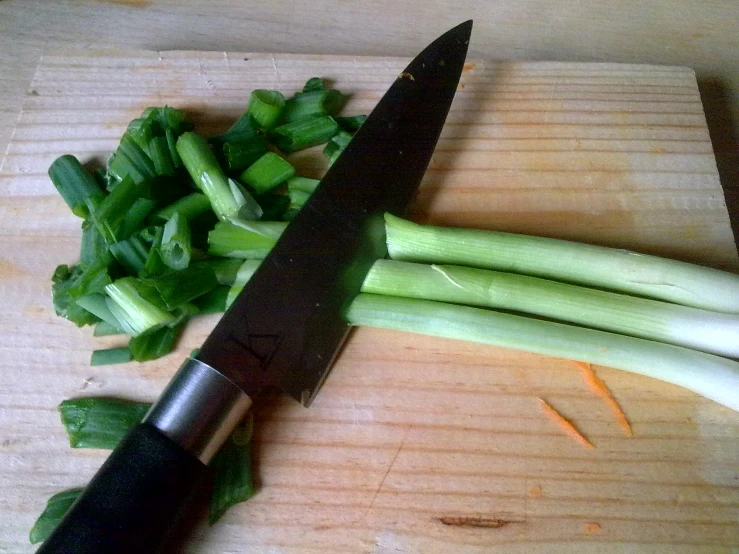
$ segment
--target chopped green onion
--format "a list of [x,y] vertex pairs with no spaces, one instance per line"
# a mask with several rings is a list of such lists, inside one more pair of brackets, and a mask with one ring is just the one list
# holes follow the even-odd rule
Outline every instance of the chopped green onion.
[[169,147],[166,136],[162,136],[152,138],[149,144],[149,154],[154,165],[156,174],[160,176],[173,176],[176,171],[175,165],[170,153]]
[[283,122],[288,123],[300,121],[320,116],[330,116],[336,114],[341,107],[344,101],[344,95],[337,90],[329,89],[321,89],[298,93],[286,101],[282,118]]
[[236,142],[251,138],[258,134],[257,130],[253,127],[251,119],[248,113],[244,112],[226,132],[220,135],[209,138],[209,142],[215,145],[220,145],[226,142]]
[[230,288],[226,300],[226,307],[229,308],[234,301],[242,291],[248,281],[249,281],[261,264],[261,260],[245,260],[237,272],[236,279]]
[[222,147],[223,157],[227,170],[231,172],[237,172],[246,168],[267,152],[267,139],[262,135],[255,135],[251,137],[237,141],[229,141],[224,143]]
[[353,132],[357,131],[366,120],[368,116],[366,115],[357,115],[355,116],[350,116],[346,117],[336,116],[334,118],[340,127],[344,130],[349,132]]
[[330,116],[320,116],[305,120],[300,120],[284,124],[274,129],[270,132],[269,136],[276,146],[285,153],[289,153],[327,142],[338,130],[338,124]]
[[120,328],[119,324],[114,324],[104,320],[102,320],[95,325],[93,332],[93,336],[97,337],[117,335],[124,334],[123,330]]
[[112,282],[107,261],[104,259],[97,263],[86,267],[76,276],[67,293],[75,300],[89,294],[98,293],[102,293],[107,285]]
[[[113,155],[109,163],[108,170],[119,182],[129,177],[136,184],[140,184],[150,180],[156,177],[156,169],[151,159],[143,148],[131,135],[127,133],[122,138],[119,147]],[[119,186],[117,185],[112,189],[114,190]]]
[[232,222],[219,222],[209,234],[209,255],[248,259],[264,259],[274,245],[287,224],[283,222],[249,222],[248,226]]
[[160,253],[160,248],[164,233],[164,226],[159,226],[142,230],[141,235],[147,235],[153,231],[153,236],[151,237],[149,250],[142,270],[138,272],[140,277],[152,277],[169,271],[168,267],[164,262]]
[[289,206],[290,202],[289,197],[283,194],[275,193],[267,193],[257,197],[257,200],[262,208],[263,212],[262,221],[279,221]]
[[146,198],[138,198],[125,215],[121,223],[119,238],[128,238],[140,230],[144,222],[155,206],[156,202]]
[[340,130],[337,134],[332,137],[323,150],[324,155],[329,159],[329,166],[331,166],[341,154],[352,139],[352,137],[347,131]]
[[45,509],[37,519],[29,535],[29,540],[31,544],[36,544],[45,541],[51,534],[72,505],[83,491],[83,488],[75,488],[58,493],[52,496],[47,502]]
[[132,358],[132,351],[127,347],[119,347],[117,348],[113,348],[101,350],[96,350],[92,352],[90,366],[104,365],[110,365],[130,362]]
[[159,358],[169,353],[174,350],[178,338],[181,333],[183,326],[182,322],[181,324],[170,326],[165,326],[151,329],[129,340],[128,348],[133,359],[139,362],[147,361]]
[[247,112],[248,117],[261,129],[269,129],[273,127],[279,119],[285,107],[285,98],[279,91],[271,90],[253,90],[250,96]]
[[166,129],[165,136],[167,141],[167,145],[172,162],[177,169],[183,167],[182,161],[176,149],[177,134],[171,129]]
[[263,194],[294,176],[295,170],[293,166],[283,158],[272,152],[268,152],[262,156],[240,175],[240,180],[248,185],[258,194]]
[[242,189],[232,180],[227,178],[220,167],[216,158],[203,138],[193,133],[189,132],[180,136],[177,142],[177,149],[190,175],[197,185],[209,199],[216,215],[223,220],[230,218],[253,219],[259,219],[262,213],[261,209],[249,193]]
[[298,210],[304,206],[304,205],[310,197],[311,193],[304,191],[295,189],[291,189],[287,192],[290,200],[290,204],[289,208],[292,209]]
[[210,202],[207,196],[201,193],[194,192],[178,200],[155,213],[153,219],[157,222],[165,222],[171,218],[176,212],[188,222],[212,209]]
[[294,190],[301,191],[309,193],[313,193],[319,184],[321,180],[297,176],[288,179],[287,183],[288,191]]
[[149,256],[150,249],[140,236],[134,236],[125,240],[111,244],[109,248],[111,252],[120,265],[130,274],[135,275],[144,269],[147,260]]
[[152,294],[157,290],[136,278],[127,277],[118,280],[105,287],[108,296],[107,305],[119,321],[124,331],[129,334],[136,336],[152,328],[168,324],[174,321],[175,317],[164,309]]
[[107,265],[111,262],[110,255],[106,242],[97,227],[92,221],[86,220],[82,227],[82,235],[80,253],[80,264],[87,266],[103,262]]
[[348,308],[347,319],[350,324],[385,328],[474,342],[607,366],[643,375],[681,386],[735,410],[739,410],[739,362],[677,346],[596,330],[477,308],[430,301],[361,293]]
[[223,312],[227,309],[227,299],[231,287],[226,285],[220,285],[211,291],[193,300],[193,304],[198,308],[198,315],[205,315]]
[[238,503],[246,501],[254,495],[255,491],[252,466],[252,455],[250,442],[252,431],[252,419],[248,418],[245,423],[235,430],[211,462],[215,475],[209,507],[209,524],[213,525],[230,507]]
[[146,284],[154,288],[168,310],[173,310],[214,289],[220,284],[212,268],[204,265],[187,268],[177,271],[173,271],[154,277],[146,279]]
[[63,425],[69,437],[70,447],[75,448],[86,448],[113,449],[133,426],[141,421],[152,405],[145,403],[134,403],[108,398],[101,398],[89,397],[64,400],[58,407]]
[[554,239],[506,233],[419,225],[388,214],[385,216],[388,248],[391,258],[406,261],[453,264],[505,271],[607,289],[611,289],[713,311],[739,313],[739,275],[674,260],[615,249]]
[[176,211],[165,225],[161,243],[159,247],[159,253],[164,264],[170,268],[176,270],[185,269],[189,265],[191,257],[191,238],[190,229],[187,220]]
[[[140,197],[141,191],[134,181],[129,178],[124,178],[91,212],[91,218],[108,244],[114,243],[127,238],[120,230],[129,212]],[[130,231],[130,225],[125,231]]]
[[303,88],[303,92],[319,91],[324,89],[323,80],[318,77],[313,77],[308,80],[305,84]]
[[196,261],[191,264],[190,268],[197,268],[206,267],[213,271],[219,284],[230,286],[235,281],[238,270],[242,263],[242,260],[227,258],[211,258],[209,259]]
[[108,306],[106,294],[92,293],[81,297],[76,300],[77,305],[91,313],[101,320],[96,327],[104,323],[116,329],[118,333],[121,333],[121,324]]
[[56,189],[75,215],[84,218],[88,216],[90,203],[96,204],[105,197],[105,193],[91,174],[84,168],[76,157],[69,155],[63,155],[56,159],[51,165],[48,171],[49,176]]
[[96,323],[101,320],[96,316],[78,305],[76,301],[79,295],[72,295],[69,291],[79,284],[79,279],[83,275],[84,271],[81,266],[73,266],[61,265],[56,268],[52,278],[52,297],[54,309],[56,314],[69,320],[81,327],[82,326]]
[[457,303],[527,313],[585,326],[687,347],[729,357],[739,357],[739,316],[702,310],[674,304],[515,274],[456,266],[435,266],[379,259],[373,266],[364,281],[362,291],[372,293]]

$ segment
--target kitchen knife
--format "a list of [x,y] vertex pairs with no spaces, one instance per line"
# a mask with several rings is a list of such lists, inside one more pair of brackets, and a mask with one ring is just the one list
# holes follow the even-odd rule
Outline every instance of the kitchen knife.
[[206,474],[208,463],[251,406],[253,398],[267,387],[278,386],[306,406],[314,399],[348,331],[343,313],[357,294],[373,262],[386,255],[383,213],[401,215],[413,198],[429,162],[455,94],[467,52],[472,24],[470,20],[445,33],[421,52],[396,79],[243,290],[204,343],[196,357],[187,359],[144,419],[118,445],[38,553],[142,553],[158,551]]

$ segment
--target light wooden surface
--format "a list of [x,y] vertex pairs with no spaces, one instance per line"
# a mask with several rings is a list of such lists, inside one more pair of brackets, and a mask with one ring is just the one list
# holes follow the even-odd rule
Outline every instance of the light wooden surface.
[[461,0],[449,1],[331,0],[92,0],[2,0],[0,10],[0,153],[5,149],[39,56],[65,48],[87,49],[116,47],[155,50],[215,50],[361,55],[412,56],[437,35],[465,19],[475,18],[471,55],[482,59],[586,61],[644,63],[691,66],[697,72],[725,185],[738,187],[739,87],[739,3],[734,0],[618,0]]
[[[605,407],[587,388],[572,362],[463,343],[371,329],[355,330],[316,402],[308,411],[277,395],[265,397],[258,408],[256,453],[260,492],[254,499],[231,510],[216,527],[196,526],[184,552],[666,552],[732,552],[739,548],[739,414],[678,388],[614,370],[597,368],[630,417],[636,437],[625,438]],[[86,54],[42,58],[0,172],[0,287],[5,300],[1,315],[0,468],[0,552],[31,552],[26,535],[48,496],[62,489],[83,485],[104,459],[104,452],[69,449],[54,407],[64,398],[82,395],[109,395],[152,401],[187,353],[201,342],[216,319],[204,318],[189,327],[176,353],[152,363],[89,368],[89,352],[105,343],[52,314],[48,279],[56,264],[75,262],[79,245],[79,220],[70,215],[44,174],[56,155],[72,152],[85,160],[111,152],[128,121],[148,105],[167,103],[190,110],[203,131],[225,126],[243,110],[249,89],[277,88],[289,94],[314,74],[332,79],[338,88],[353,93],[345,113],[367,113],[407,61],[402,59],[189,52]],[[474,60],[469,65],[412,215],[416,220],[540,234],[635,249],[734,270],[739,266],[694,76],[690,69],[657,66],[493,62]],[[539,411],[537,397],[543,397],[574,420],[597,447],[586,451],[560,433]],[[293,157],[304,173],[319,175],[325,166],[318,151]]]

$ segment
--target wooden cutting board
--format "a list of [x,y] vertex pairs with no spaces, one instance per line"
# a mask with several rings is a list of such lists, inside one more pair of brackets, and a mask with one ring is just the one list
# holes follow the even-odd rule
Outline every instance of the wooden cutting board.
[[[260,491],[251,501],[234,508],[213,528],[198,523],[181,550],[194,553],[283,552],[733,552],[739,547],[739,414],[676,387],[607,368],[596,368],[632,420],[635,436],[627,439],[572,362],[478,345],[364,328],[353,332],[315,404],[308,410],[276,394],[262,399],[257,414],[255,457]],[[186,108],[204,133],[224,128],[242,112],[253,88],[276,88],[289,95],[312,76],[322,76],[352,95],[344,113],[368,113],[406,63],[405,59],[182,52],[88,52],[42,58],[0,173],[0,285],[4,300],[0,320],[0,461],[0,552],[31,552],[26,535],[50,494],[86,483],[107,453],[69,448],[55,409],[61,399],[95,394],[153,401],[184,357],[203,340],[217,318],[202,318],[190,325],[175,354],[147,364],[89,367],[90,351],[116,342],[98,339],[53,315],[48,280],[56,264],[77,261],[80,223],[57,196],[45,173],[52,159],[63,153],[102,159],[113,150],[128,121],[152,104]],[[473,61],[467,64],[450,116],[411,215],[418,221],[529,233],[622,247],[739,271],[739,265],[693,71],[685,68],[630,65]],[[580,427],[597,447],[589,452],[566,437],[540,412],[537,397],[545,398]],[[319,176],[326,167],[319,150],[293,156],[303,174]]]

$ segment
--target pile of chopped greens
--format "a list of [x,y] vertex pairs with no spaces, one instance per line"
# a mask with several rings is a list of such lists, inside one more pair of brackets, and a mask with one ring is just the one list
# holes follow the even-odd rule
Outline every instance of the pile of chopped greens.
[[72,155],[56,158],[49,170],[51,180],[74,214],[83,219],[80,259],[75,265],[58,265],[53,275],[53,302],[56,313],[79,326],[94,325],[94,335],[128,335],[127,345],[93,352],[92,365],[152,360],[172,351],[186,322],[194,316],[224,311],[256,267],[254,261],[264,258],[289,220],[300,210],[320,181],[297,175],[286,154],[325,143],[324,154],[332,165],[366,117],[337,117],[346,97],[340,91],[325,88],[321,78],[311,78],[302,90],[287,100],[280,91],[254,90],[250,96],[247,110],[223,135],[204,137],[195,133],[184,112],[167,106],[149,108],[129,124],[105,171],[90,172]]

